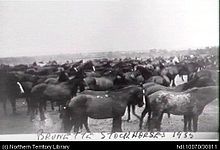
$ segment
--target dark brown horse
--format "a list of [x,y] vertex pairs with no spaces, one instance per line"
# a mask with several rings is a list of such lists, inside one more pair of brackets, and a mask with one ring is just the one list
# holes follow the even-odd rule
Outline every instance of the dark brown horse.
[[147,82],[154,82],[161,85],[168,86],[170,85],[170,80],[167,76],[163,75],[165,76],[153,76],[148,79]]
[[75,67],[72,66],[70,69],[68,74],[70,75],[68,76],[73,76],[79,80],[80,80],[79,84],[78,88],[79,87],[80,92],[84,91],[85,90],[85,86],[84,81],[83,79],[86,77],[86,73],[84,72],[88,71],[92,71],[91,70],[95,71],[96,70],[94,64],[93,66],[93,62],[92,61],[88,61],[84,63],[82,63],[78,66],[77,67],[73,66]]
[[109,90],[121,88],[126,86],[130,83],[129,82],[124,76],[122,72],[121,74],[120,71],[115,70],[111,69],[113,70],[106,71],[103,75],[104,76],[98,77],[87,77],[84,79],[86,84],[90,90],[101,91]]
[[39,108],[41,121],[42,120],[45,120],[44,112],[43,107],[44,109],[45,104],[48,100],[57,102],[58,105],[60,105],[64,106],[66,103],[66,101],[70,100],[72,97],[76,95],[78,87],[81,83],[80,82],[82,81],[76,78],[74,78],[68,81],[55,84],[50,84],[42,83],[37,85],[32,88],[31,93],[30,101],[31,117],[31,122],[34,118],[34,113],[37,108]]
[[167,76],[172,84],[170,85],[175,86],[176,86],[175,82],[175,78],[177,74],[182,75],[186,74],[186,71],[188,74],[188,71],[186,67],[182,64],[178,64],[174,65],[171,65],[166,67],[161,70],[161,76]]
[[1,70],[0,75],[0,101],[4,102],[3,103],[3,107],[5,115],[6,113],[6,104],[7,100],[9,100],[11,104],[12,108],[12,111],[14,115],[16,112],[16,99],[24,92],[23,88],[20,83],[19,83],[17,78],[14,74],[6,72],[2,72]]
[[[64,128],[66,129],[66,133],[70,131],[72,127],[71,125],[74,125],[74,131],[78,133],[79,127],[83,125],[81,124],[88,125],[87,120],[88,120],[88,117],[96,119],[102,119],[113,118],[112,132],[121,132],[122,130],[121,126],[122,122],[121,117],[124,115],[126,107],[127,107],[128,103],[134,103],[138,104],[139,107],[143,106],[143,102],[142,95],[143,97],[142,89],[141,87],[135,86],[129,86],[117,91],[111,91],[107,93],[104,97],[99,97],[92,95],[80,95],[73,98],[71,100],[65,109],[69,112],[69,115],[64,116],[65,120],[69,120],[70,121],[65,121]],[[88,126],[86,128],[89,133]],[[68,129],[66,128],[69,127]]]
[[152,78],[153,74],[154,69],[152,65],[152,67],[149,65],[137,65],[134,67],[134,71],[139,71],[143,77],[146,82],[151,76]]
[[213,80],[216,84],[217,86],[218,82],[218,79],[219,73],[215,70],[203,69],[205,70],[201,70],[197,72],[191,73],[189,79],[198,78],[209,78]]

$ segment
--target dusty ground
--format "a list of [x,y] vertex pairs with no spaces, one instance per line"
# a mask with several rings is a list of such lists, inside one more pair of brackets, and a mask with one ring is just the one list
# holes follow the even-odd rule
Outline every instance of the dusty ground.
[[[19,99],[17,102],[17,112],[18,112],[16,116],[11,115],[11,108],[8,102],[8,114],[9,115],[5,116],[2,109],[0,109],[0,134],[23,134],[36,133],[39,129],[43,129],[44,131],[51,132],[61,132],[61,122],[59,118],[59,114],[57,110],[52,112],[50,107],[47,108],[46,116],[47,120],[43,122],[39,120],[39,116],[33,121],[35,122],[30,122],[30,117],[26,115],[26,104],[24,103],[24,99]],[[207,105],[202,113],[199,118],[199,123],[198,132],[218,132],[219,126],[218,120],[219,116],[219,109],[218,98],[211,103]],[[176,116],[172,115],[169,119],[165,113],[161,131],[169,132],[178,131],[183,131],[183,116]],[[111,131],[112,119],[105,119],[99,120],[93,119],[89,119],[89,127],[92,132],[99,132],[104,131],[108,132]],[[131,119],[130,122],[125,121],[127,118],[127,113],[123,116],[122,131],[138,131],[139,121],[136,117],[131,115]],[[136,107],[136,111],[139,116],[144,108],[140,108]],[[177,82],[179,85],[182,81],[177,78]],[[143,131],[147,131],[145,128]],[[145,119],[146,122],[147,115]],[[85,131],[85,129],[82,130]],[[144,124],[145,126],[145,121]]]

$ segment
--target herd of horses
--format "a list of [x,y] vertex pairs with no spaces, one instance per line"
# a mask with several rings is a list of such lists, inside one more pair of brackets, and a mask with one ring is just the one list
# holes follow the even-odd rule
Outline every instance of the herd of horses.
[[[88,118],[99,119],[103,119],[112,118],[112,132],[122,132],[122,118],[127,108],[128,114],[127,122],[130,120],[130,109],[132,108],[133,115],[140,119],[139,126],[141,130],[145,115],[148,113],[148,117],[146,125],[150,131],[156,130],[160,131],[164,113],[175,115],[180,115],[184,116],[184,131],[191,131],[193,126],[193,131],[198,131],[198,116],[202,113],[205,106],[218,97],[217,89],[218,87],[218,62],[217,57],[211,55],[206,57],[194,56],[193,57],[187,56],[182,57],[178,62],[172,62],[173,57],[165,59],[164,57],[151,58],[144,60],[135,58],[115,59],[99,59],[89,60],[85,62],[82,60],[75,62],[59,64],[55,61],[49,62],[41,66],[35,62],[29,65],[22,64],[12,66],[1,63],[0,70],[0,101],[2,102],[5,115],[7,115],[7,108],[6,103],[8,99],[11,104],[13,114],[16,114],[16,99],[23,97],[27,103],[27,114],[30,115],[30,121],[34,120],[38,113],[42,122],[46,119],[44,112],[48,110],[47,105],[51,103],[51,109],[54,110],[54,105],[59,107],[59,115],[63,125],[65,132],[70,132],[74,127],[74,132],[78,132],[84,126],[89,133]],[[183,81],[183,75],[187,75],[187,82],[176,86],[175,80],[176,76],[182,77]],[[140,116],[136,114],[135,109],[136,106],[140,107],[144,106],[144,109]]]

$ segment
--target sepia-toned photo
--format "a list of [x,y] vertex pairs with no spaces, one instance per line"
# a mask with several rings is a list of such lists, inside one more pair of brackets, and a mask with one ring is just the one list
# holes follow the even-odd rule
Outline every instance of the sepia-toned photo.
[[142,141],[155,140],[218,140],[219,134],[219,99],[218,95],[219,81],[219,0],[136,0],[66,0],[62,1],[8,0],[0,0],[0,140],[54,140],[68,140],[72,139],[83,140],[138,140]]

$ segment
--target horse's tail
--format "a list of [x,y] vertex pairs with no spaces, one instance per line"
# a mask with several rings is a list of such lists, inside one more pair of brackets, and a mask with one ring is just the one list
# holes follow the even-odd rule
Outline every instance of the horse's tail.
[[35,118],[35,114],[37,111],[39,105],[36,99],[36,97],[31,94],[29,98],[29,102],[28,106],[29,104],[28,108],[29,106],[30,116],[30,121],[31,121]]
[[71,109],[68,107],[63,107],[61,111],[60,112],[60,118],[62,119],[62,123],[64,128],[64,132],[70,132],[72,128],[73,124],[73,122],[71,114]]

